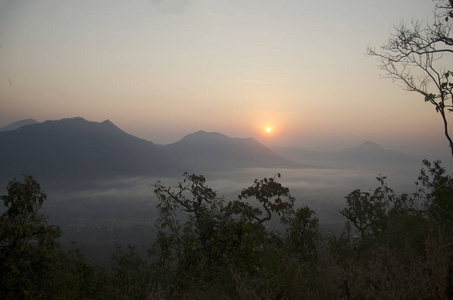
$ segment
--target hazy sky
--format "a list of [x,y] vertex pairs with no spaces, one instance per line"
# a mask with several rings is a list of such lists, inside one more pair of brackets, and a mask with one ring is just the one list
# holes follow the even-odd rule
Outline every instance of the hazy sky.
[[[0,127],[24,118],[33,118],[39,121],[79,116],[98,122],[108,119],[127,132],[160,144],[175,142],[187,134],[200,130],[221,132],[232,137],[253,137],[267,145],[292,145],[315,149],[329,147],[334,150],[371,140],[387,148],[425,155],[448,154],[449,150],[442,134],[442,122],[432,107],[419,96],[402,90],[390,80],[381,79],[376,59],[365,56],[367,46],[378,47],[386,41],[394,25],[403,20],[430,19],[434,3],[430,0],[311,0],[158,0],[136,1],[112,0],[35,0],[0,0]],[[265,134],[265,126],[273,126],[271,134]]]

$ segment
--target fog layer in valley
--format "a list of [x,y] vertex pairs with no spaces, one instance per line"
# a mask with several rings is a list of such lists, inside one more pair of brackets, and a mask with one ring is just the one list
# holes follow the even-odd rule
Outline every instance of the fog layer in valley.
[[[172,178],[140,177],[107,181],[100,181],[76,188],[67,189],[63,186],[49,189],[43,184],[42,188],[49,196],[43,208],[44,213],[49,216],[49,222],[61,226],[63,235],[62,239],[69,248],[73,240],[89,260],[107,267],[116,244],[136,244],[143,252],[150,247],[156,232],[154,223],[158,216],[157,199],[153,192],[154,185],[158,182],[166,186],[174,186],[182,180],[181,176]],[[306,205],[315,210],[320,220],[321,230],[326,234],[340,231],[345,220],[338,211],[345,207],[345,196],[357,188],[366,191],[376,188],[379,184],[375,178],[380,174],[386,176],[388,184],[398,193],[411,193],[415,191],[415,183],[418,173],[418,169],[383,170],[379,173],[369,169],[274,169],[254,168],[227,172],[210,172],[203,174],[206,178],[207,184],[227,200],[235,200],[242,189],[252,185],[254,180],[281,174],[279,182],[288,187],[295,198],[297,207]],[[274,222],[270,222],[270,226],[278,226]]]

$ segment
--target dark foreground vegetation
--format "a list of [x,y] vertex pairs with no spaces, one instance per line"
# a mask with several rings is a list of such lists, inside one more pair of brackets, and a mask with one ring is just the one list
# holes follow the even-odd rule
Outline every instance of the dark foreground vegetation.
[[[417,182],[417,193],[397,195],[387,185],[384,177],[378,177],[379,187],[369,192],[355,190],[346,196],[347,206],[340,213],[347,219],[341,235],[319,233],[316,213],[308,207],[298,207],[289,190],[278,182],[279,175],[254,181],[253,185],[243,190],[236,200],[228,201],[208,187],[203,176],[184,174],[184,180],[175,187],[155,186],[155,192],[159,200],[158,209],[160,214],[156,224],[158,236],[145,256],[139,254],[134,246],[118,247],[112,258],[114,267],[109,271],[87,263],[80,252],[75,246],[67,253],[59,242],[60,232],[59,227],[50,225],[39,211],[46,198],[39,185],[31,176],[25,176],[23,181],[12,180],[7,187],[7,194],[1,197],[7,210],[0,218],[0,296],[7,299],[220,299],[443,299],[452,297],[453,178],[446,174],[438,161],[431,163],[426,160]],[[278,227],[268,225],[277,220],[281,223]]]

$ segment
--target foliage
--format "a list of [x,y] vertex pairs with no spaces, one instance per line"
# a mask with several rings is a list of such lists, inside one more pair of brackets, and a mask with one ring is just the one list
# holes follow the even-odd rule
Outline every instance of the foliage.
[[[290,194],[288,188],[284,187],[274,179],[281,176],[278,174],[273,178],[265,178],[261,180],[255,180],[252,186],[242,190],[241,194],[238,196],[239,200],[233,201],[230,205],[236,214],[240,214],[251,222],[255,221],[257,225],[266,221],[270,221],[272,217],[272,213],[275,213],[284,218],[292,212],[295,199]],[[262,206],[265,212],[265,217],[262,217],[263,211],[259,208],[253,208],[249,203],[240,201],[240,200],[249,198],[254,197]],[[282,200],[282,197],[287,198]]]
[[137,253],[135,246],[131,245],[128,245],[124,248],[118,245],[117,246],[116,251],[112,257],[114,264],[111,276],[112,283],[114,287],[114,294],[124,299],[146,299],[150,276],[150,266],[146,260]]
[[[293,241],[287,243],[294,253],[310,252],[307,257],[315,252],[313,240],[317,232],[317,220],[314,216],[314,212],[306,208],[297,211],[293,210],[294,200],[288,189],[275,180],[279,176],[257,180],[248,188],[242,190],[237,200],[227,202],[223,197],[218,197],[216,193],[206,185],[206,180],[203,176],[184,174],[184,180],[174,188],[167,188],[157,183],[155,192],[159,199],[160,216],[157,223],[158,229],[158,237],[151,252],[154,260],[153,292],[164,291],[167,296],[181,295],[182,291],[188,292],[201,286],[217,286],[230,296],[238,294],[237,278],[254,278],[273,273],[284,259],[286,251],[282,251],[285,239],[277,234],[267,230],[263,223],[270,221],[275,214],[283,222],[300,228],[289,231],[287,240]],[[184,213],[183,218],[176,218],[179,212]],[[300,242],[297,238],[304,238],[306,242]]]
[[385,230],[388,218],[388,214],[395,197],[393,190],[388,187],[385,182],[385,177],[376,177],[381,184],[381,186],[375,189],[373,193],[367,192],[363,192],[357,188],[346,197],[348,206],[339,212],[344,216],[353,224],[360,234],[362,239],[373,238],[379,236],[381,232]]
[[440,161],[435,161],[432,163],[424,159],[423,163],[426,168],[422,168],[420,175],[416,183],[419,188],[417,194],[417,196],[423,199],[423,204],[427,215],[435,220],[436,223],[448,238],[453,235],[453,177],[445,174],[445,170],[441,165]]
[[108,287],[107,276],[103,270],[86,263],[78,249],[74,249],[69,255],[63,252],[59,243],[60,231],[59,227],[47,224],[46,217],[39,212],[47,197],[41,190],[40,185],[30,176],[24,176],[23,182],[14,179],[9,182],[7,189],[8,194],[0,196],[7,210],[0,217],[0,295],[7,299],[33,299],[37,298],[62,299],[113,299]]
[[314,211],[307,206],[304,207],[299,208],[290,215],[287,222],[289,226],[286,230],[285,242],[289,251],[295,254],[296,257],[305,261],[317,260],[317,245],[316,243],[320,237],[318,226],[319,221],[316,217]]
[[95,266],[86,262],[84,257],[78,248],[74,248],[76,242],[73,242],[71,251],[66,255],[62,255],[62,259],[64,263],[61,268],[65,270],[65,274],[68,278],[68,286],[60,288],[60,296],[54,298],[75,299],[119,299],[118,295],[112,287],[110,276],[103,268]]
[[[404,194],[398,195],[387,185],[385,176],[377,177],[380,186],[370,191],[353,190],[346,198],[346,206],[341,212],[347,219],[344,231],[341,235],[322,236],[318,229],[318,221],[313,210],[308,207],[294,208],[294,198],[289,194],[289,190],[276,181],[276,177],[255,180],[252,186],[243,190],[237,200],[227,201],[208,188],[204,177],[184,174],[185,180],[174,189],[156,185],[156,192],[159,197],[161,213],[159,238],[156,242],[153,254],[155,275],[151,278],[151,296],[166,298],[299,298],[320,299],[343,298],[357,299],[368,298],[445,298],[448,289],[450,245],[451,214],[448,210],[453,200],[450,193],[453,183],[438,162],[430,163],[425,160],[418,182],[419,190],[413,195]],[[277,215],[286,227],[284,235],[270,231],[265,224]]]
[[[453,39],[452,35],[453,23],[453,1],[437,0],[434,12],[434,20],[430,25],[414,20],[410,27],[403,23],[396,27],[387,44],[383,45],[379,51],[368,49],[368,55],[378,57],[380,63],[379,67],[385,72],[386,76],[401,83],[406,90],[421,94],[426,102],[430,103],[440,115],[443,122],[443,128],[444,134],[449,144],[452,157],[453,157],[453,141],[450,135],[448,120],[449,115],[453,110],[453,84],[451,80],[453,73],[449,64],[449,57],[453,52]],[[428,174],[423,168],[417,184],[421,188],[414,196],[424,203],[424,208],[422,212],[426,218],[420,218],[425,225],[447,242],[452,240],[453,200],[452,179],[448,176],[444,176],[445,170],[440,166],[440,162],[431,163],[424,161],[424,165],[428,170]],[[450,255],[450,265],[447,288],[448,298],[453,298],[453,249]],[[412,215],[413,222],[416,216]]]
[[[109,272],[89,264],[74,245],[68,254],[61,251],[58,228],[47,224],[46,219],[39,211],[46,197],[32,177],[25,177],[24,182],[11,181],[8,187],[8,195],[1,197],[8,209],[0,218],[1,292],[7,298],[97,299],[160,299],[165,298],[208,299],[295,299],[343,299],[446,298],[452,291],[453,269],[451,265],[453,181],[438,160],[432,163],[425,161],[417,182],[418,191],[412,195],[405,194],[397,195],[387,184],[383,176],[377,177],[380,186],[370,191],[353,190],[346,198],[346,206],[341,212],[347,221],[342,234],[326,236],[320,233],[315,212],[307,206],[295,208],[295,200],[287,188],[277,181],[278,176],[253,181],[251,186],[242,190],[237,199],[227,201],[208,186],[204,176],[184,174],[183,180],[174,187],[165,187],[159,183],[154,186],[158,200],[159,217],[156,223],[158,235],[147,257],[140,255],[134,246],[118,247],[112,258],[114,268]],[[279,221],[278,230],[269,222],[275,219]]]
[[57,271],[54,266],[58,263],[58,254],[59,246],[57,239],[60,235],[60,230],[57,226],[48,225],[44,216],[39,211],[47,196],[41,192],[39,184],[30,176],[24,176],[24,183],[16,180],[10,181],[7,189],[8,195],[0,196],[7,210],[0,218],[0,280],[1,294],[11,298],[38,297],[45,297],[54,288],[53,284]]

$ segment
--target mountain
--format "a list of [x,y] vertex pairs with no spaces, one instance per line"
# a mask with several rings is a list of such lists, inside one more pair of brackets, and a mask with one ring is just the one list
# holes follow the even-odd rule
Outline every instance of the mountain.
[[15,130],[19,128],[27,125],[31,125],[39,123],[36,120],[32,119],[25,119],[13,123],[4,127],[0,128],[0,132],[5,131],[10,131]]
[[384,149],[375,143],[368,141],[356,147],[351,149],[347,148],[339,151],[339,157],[345,162],[349,164],[355,163],[356,164],[361,164],[378,165],[385,164],[399,166],[409,166],[416,163],[418,167],[422,160],[396,151]]
[[337,151],[324,152],[307,150],[295,147],[273,147],[272,150],[283,157],[297,162],[310,164],[321,167],[332,168],[374,168],[378,167],[395,168],[405,168],[420,167],[421,159],[405,154],[396,151],[384,149],[375,143],[368,141],[360,145],[352,148],[347,148]]
[[106,178],[122,176],[149,175],[166,175],[176,172],[181,173],[182,169],[172,163],[172,159],[158,146],[149,141],[143,140],[126,133],[107,120],[101,123],[90,122],[80,118],[74,118],[55,121],[50,121],[22,127],[12,131],[0,132],[0,179],[19,177],[23,174],[30,174],[38,178],[57,180],[90,180],[96,178]]
[[31,174],[39,181],[68,181],[72,180],[83,181],[145,175],[150,176],[163,176],[180,175],[185,172],[201,173],[205,171],[218,171],[236,168],[267,167],[271,168],[278,167],[286,168],[302,166],[279,156],[252,138],[245,139],[231,138],[219,133],[208,133],[201,131],[188,135],[178,142],[168,145],[158,145],[126,133],[107,120],[101,123],[87,121],[81,117],[54,121],[49,121],[21,127],[12,131],[0,132],[0,181],[4,182],[14,177],[19,178],[24,174]]
[[178,163],[186,166],[192,170],[225,170],[237,168],[274,168],[278,167],[285,168],[301,167],[302,165],[295,163],[283,158],[272,151],[252,138],[231,138],[220,133],[214,132],[209,132],[200,131],[188,135],[178,142],[165,146],[166,151],[176,158]]

